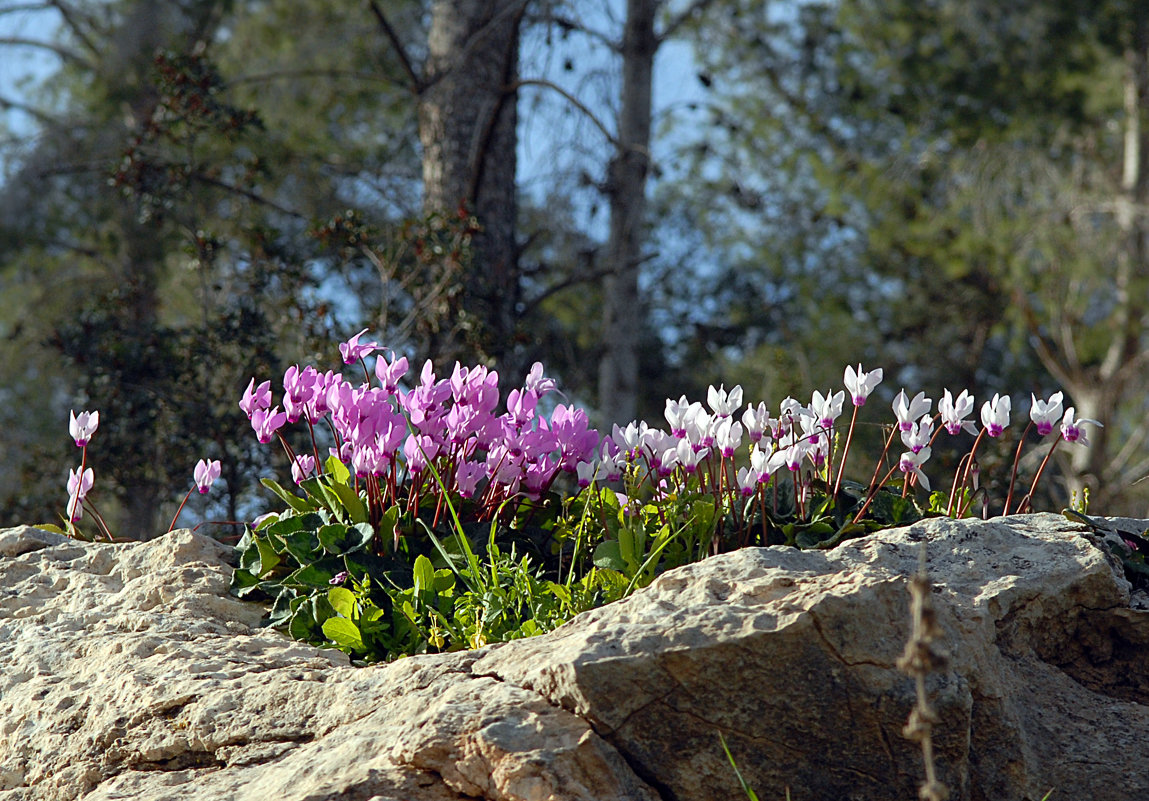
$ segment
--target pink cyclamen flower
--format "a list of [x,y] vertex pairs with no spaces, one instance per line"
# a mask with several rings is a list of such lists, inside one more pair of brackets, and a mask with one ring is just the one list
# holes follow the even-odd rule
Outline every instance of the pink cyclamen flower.
[[365,328],[345,342],[339,344],[339,350],[345,364],[352,364],[358,360],[367,356],[380,347],[377,342],[360,343],[359,340],[369,329]]
[[254,377],[249,382],[238,405],[250,420],[254,411],[258,409],[268,409],[271,404],[271,381],[265,381],[256,386]]
[[976,427],[973,422],[965,419],[974,410],[974,398],[964,389],[955,400],[950,391],[946,389],[938,407],[942,423],[950,435],[956,435],[959,431],[964,430],[971,434],[977,434]]
[[915,453],[911,451],[902,453],[899,462],[899,469],[908,476],[911,474],[917,478],[918,482],[925,490],[930,491],[930,486],[929,481],[921,471],[920,467],[931,456],[931,448],[925,447]]
[[1044,436],[1052,432],[1062,416],[1062,403],[1063,395],[1060,391],[1053,394],[1048,401],[1039,400],[1031,392],[1031,403],[1030,416],[1037,429],[1039,435]]
[[375,373],[386,391],[392,394],[396,392],[399,383],[409,370],[409,364],[406,356],[400,357],[389,364],[383,357],[378,358],[375,364]]
[[919,392],[909,401],[903,388],[893,402],[892,407],[897,418],[900,431],[911,431],[914,422],[930,412],[932,405],[932,399],[927,399],[924,392]]
[[605,470],[601,462],[597,461],[579,462],[576,466],[576,473],[578,486],[584,489],[594,482],[600,481],[604,479],[606,474]]
[[70,411],[69,431],[77,447],[85,447],[97,429],[99,421],[99,411],[92,412],[84,411],[77,416],[74,411]]
[[1082,424],[1088,423],[1100,427],[1104,427],[1099,421],[1087,418],[1075,419],[1075,407],[1068,407],[1065,411],[1060,428],[1063,437],[1067,442],[1080,444],[1086,447],[1089,443],[1086,432],[1081,428]]
[[470,498],[474,496],[479,482],[487,474],[487,468],[485,464],[461,461],[456,468],[456,485],[460,496],[464,498]]
[[554,379],[544,376],[544,368],[541,362],[535,362],[532,366],[525,380],[524,388],[540,397],[552,391],[556,388],[556,383]]
[[765,402],[761,402],[756,406],[749,404],[742,416],[742,422],[746,429],[752,442],[758,443],[777,421],[772,420]]
[[989,436],[997,438],[1010,423],[1011,401],[1008,396],[1001,396],[995,392],[993,399],[984,403],[981,410],[981,420]]
[[852,366],[846,366],[844,376],[844,386],[850,391],[854,406],[863,406],[872,390],[883,380],[883,370],[879,368],[869,372],[863,372],[861,364],[859,364],[856,372]]
[[810,408],[817,420],[819,426],[824,429],[829,429],[833,426],[835,421],[841,414],[845,393],[841,391],[835,393],[827,392],[825,397],[818,391],[814,391]]
[[315,459],[312,455],[301,454],[296,456],[292,464],[292,476],[294,481],[297,485],[302,483],[315,469]]
[[259,409],[254,410],[251,419],[251,425],[257,436],[258,441],[262,444],[269,444],[276,433],[287,421],[287,414],[279,411],[277,405],[269,410]]
[[728,393],[724,388],[724,384],[717,389],[711,385],[708,389],[708,404],[716,416],[725,418],[733,415],[742,406],[743,392],[741,385],[735,385]]
[[742,424],[727,416],[719,419],[714,431],[714,441],[724,458],[731,458],[741,443],[743,429]]
[[200,459],[195,466],[193,474],[198,489],[201,494],[205,494],[208,492],[215,480],[219,478],[221,471],[221,464],[219,460],[208,460]]
[[82,517],[82,504],[87,494],[90,490],[94,482],[93,468],[88,468],[81,473],[79,471],[70,469],[67,485],[69,496],[69,502],[67,508],[68,519],[72,522],[78,522]]
[[928,416],[923,416],[920,420],[912,425],[910,431],[901,431],[901,438],[904,445],[916,454],[928,446],[933,433],[933,420]]
[[350,574],[346,571],[341,571],[333,576],[329,581],[329,585],[341,585],[348,580]]

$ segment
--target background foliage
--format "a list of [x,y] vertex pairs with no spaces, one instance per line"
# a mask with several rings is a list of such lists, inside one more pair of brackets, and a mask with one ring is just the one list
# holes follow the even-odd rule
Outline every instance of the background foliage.
[[[846,362],[886,367],[886,402],[899,389],[1048,392],[1063,387],[1081,415],[1106,422],[1089,449],[1073,449],[1046,483],[1051,503],[1064,505],[1071,491],[1091,486],[1094,512],[1145,516],[1149,468],[1146,379],[1149,254],[1146,248],[1149,10],[1133,0],[1099,2],[655,0],[323,3],[312,0],[57,0],[40,4],[0,2],[0,60],[15,65],[40,52],[49,58],[21,87],[4,88],[0,236],[0,525],[58,519],[75,453],[64,426],[69,408],[101,409],[100,447],[92,450],[103,504],[125,536],[156,536],[178,504],[198,457],[222,459],[225,493],[192,515],[239,521],[260,510],[258,478],[286,468],[266,463],[235,403],[251,375],[279,375],[291,363],[334,365],[329,344],[370,325],[383,342],[416,360],[466,354],[511,371],[541,358],[572,398],[594,409],[614,408],[599,392],[598,363],[617,343],[603,341],[603,294],[620,286],[609,230],[618,164],[637,151],[620,136],[635,108],[621,91],[625,66],[641,56],[623,34],[641,11],[655,14],[654,99],[636,273],[636,412],[654,421],[666,396],[699,398],[709,383],[743,384],[749,397],[770,402],[837,385]],[[535,154],[529,175],[521,162],[512,221],[516,254],[501,288],[510,307],[478,304],[470,276],[487,274],[491,220],[423,204],[427,152],[418,138],[429,85],[468,77],[434,74],[429,36],[436,18],[512,14],[516,71],[503,86],[517,111],[518,152]],[[511,315],[497,326],[483,315]]]

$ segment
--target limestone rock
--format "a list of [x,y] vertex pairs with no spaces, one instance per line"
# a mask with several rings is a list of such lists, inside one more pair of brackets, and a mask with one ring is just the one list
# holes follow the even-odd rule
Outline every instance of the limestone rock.
[[[632,799],[678,801],[739,798],[741,793],[718,740],[721,732],[758,797],[806,799],[913,799],[922,776],[920,751],[900,734],[914,700],[912,681],[893,668],[910,630],[906,584],[926,543],[935,606],[951,659],[928,683],[941,719],[934,738],[939,772],[955,799],[995,799],[1088,798],[1100,801],[1149,797],[1149,772],[1143,744],[1149,739],[1149,612],[1130,608],[1129,588],[1093,531],[1052,514],[984,521],[932,520],[847,543],[830,552],[750,548],[670,572],[624,602],[585,614],[550,635],[464,653],[421,657],[356,669],[337,651],[315,649],[258,626],[263,609],[228,596],[230,548],[185,530],[143,544],[87,544],[26,527],[0,532],[0,801],[63,801],[67,799],[351,799],[410,801],[449,799]],[[1146,521],[1122,522],[1143,531]]]

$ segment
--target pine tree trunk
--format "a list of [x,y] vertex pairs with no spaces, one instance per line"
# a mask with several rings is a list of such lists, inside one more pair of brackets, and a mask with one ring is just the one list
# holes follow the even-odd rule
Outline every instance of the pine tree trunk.
[[437,357],[455,357],[470,361],[486,356],[505,371],[511,364],[516,310],[520,293],[517,265],[515,180],[516,164],[516,93],[512,88],[516,78],[520,20],[528,0],[434,0],[428,44],[428,54],[419,101],[419,134],[423,149],[424,212],[455,215],[461,207],[476,215],[482,231],[474,237],[474,261],[464,280],[460,331],[437,346]]
[[626,21],[622,44],[622,81],[618,150],[609,167],[610,228],[607,252],[608,263],[613,268],[604,283],[603,351],[599,375],[599,406],[603,424],[617,423],[623,425],[635,418],[637,411],[638,352],[643,319],[639,293],[639,267],[641,263],[646,209],[646,187],[650,164],[653,63],[658,44],[653,25],[660,0],[628,0]]

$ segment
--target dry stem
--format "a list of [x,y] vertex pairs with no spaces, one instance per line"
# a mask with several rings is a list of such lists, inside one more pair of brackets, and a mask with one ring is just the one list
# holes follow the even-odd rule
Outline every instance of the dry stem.
[[926,689],[926,678],[929,673],[944,668],[947,657],[933,645],[941,634],[932,605],[931,587],[926,568],[926,548],[923,542],[918,571],[910,582],[909,589],[911,594],[912,634],[903,654],[897,661],[898,668],[915,679],[917,701],[902,732],[906,738],[920,743],[925,767],[926,780],[919,789],[919,798],[923,801],[948,801],[949,789],[937,779],[933,753],[932,728],[940,719],[929,701]]

